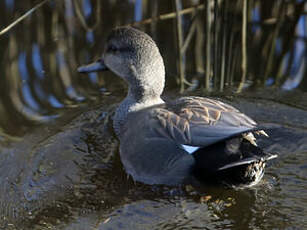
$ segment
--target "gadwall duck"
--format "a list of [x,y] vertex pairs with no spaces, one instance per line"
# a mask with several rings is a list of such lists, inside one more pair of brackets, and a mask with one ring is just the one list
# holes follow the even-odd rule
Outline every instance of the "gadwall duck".
[[276,157],[276,155],[266,153],[257,147],[255,135],[267,135],[264,131],[258,128],[256,122],[230,105],[216,100],[200,97],[182,97],[172,101],[164,101],[161,97],[164,88],[165,76],[165,71],[162,57],[157,46],[150,36],[143,32],[130,27],[120,27],[112,30],[108,37],[102,58],[95,63],[79,67],[78,72],[83,73],[105,70],[110,70],[125,80],[129,87],[127,95],[117,109],[113,121],[114,130],[120,141],[120,156],[124,167],[127,173],[132,176],[134,180],[149,184],[159,184],[176,185],[190,182],[195,179],[199,181],[219,181],[232,185],[240,184],[247,185],[257,184],[263,176],[266,161]]

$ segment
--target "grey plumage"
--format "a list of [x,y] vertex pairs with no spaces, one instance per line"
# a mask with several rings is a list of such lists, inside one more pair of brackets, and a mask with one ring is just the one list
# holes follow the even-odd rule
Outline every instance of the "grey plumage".
[[[116,133],[120,140],[120,153],[123,164],[127,172],[136,180],[151,184],[180,184],[194,176],[195,171],[213,176],[219,172],[235,168],[242,170],[239,174],[246,175],[249,179],[244,178],[240,181],[251,183],[257,181],[262,177],[264,166],[263,162],[273,157],[256,147],[253,132],[258,130],[256,122],[230,105],[212,99],[199,97],[184,97],[166,103],[160,98],[164,87],[165,75],[164,64],[158,48],[153,40],[146,34],[138,30],[128,27],[120,27],[113,30],[109,36],[102,58],[93,69],[102,69],[106,67],[125,80],[128,85],[128,94],[116,111],[113,125]],[[181,145],[199,146],[194,155],[189,155]],[[81,67],[78,71],[83,72],[91,71],[88,67]],[[257,167],[257,173],[244,173],[249,170],[254,172]],[[262,164],[259,168],[257,162]]]

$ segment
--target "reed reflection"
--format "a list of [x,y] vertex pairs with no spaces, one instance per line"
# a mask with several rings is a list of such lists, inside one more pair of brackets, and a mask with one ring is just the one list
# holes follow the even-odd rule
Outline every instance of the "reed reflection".
[[[203,88],[210,92],[229,90],[238,91],[251,87],[265,87],[272,86],[289,90],[299,88],[304,90],[307,84],[306,75],[306,3],[302,1],[266,1],[256,0],[247,2],[245,15],[242,7],[246,0],[222,1],[209,0],[205,2],[197,0],[193,1],[150,1],[146,0],[128,1],[72,0],[60,1],[50,0],[21,22],[0,37],[1,48],[1,69],[3,76],[0,80],[1,86],[0,111],[1,115],[0,124],[3,133],[21,136],[27,128],[37,123],[46,122],[59,116],[60,111],[68,107],[74,107],[84,103],[95,92],[103,87],[108,88],[110,81],[93,73],[87,78],[82,78],[76,74],[77,65],[98,58],[103,48],[103,40],[110,29],[115,26],[133,24],[151,32],[153,36],[158,42],[167,65],[167,81],[171,87],[178,86],[181,92]],[[35,6],[36,1],[18,2],[14,0],[5,0],[0,3],[1,29]],[[242,26],[246,20],[246,27]]]

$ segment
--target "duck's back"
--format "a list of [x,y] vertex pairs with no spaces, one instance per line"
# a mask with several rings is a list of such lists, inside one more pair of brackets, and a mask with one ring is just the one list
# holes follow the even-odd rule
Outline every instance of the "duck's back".
[[[257,125],[256,122],[230,105],[212,99],[199,97],[183,97],[176,100],[143,109],[139,111],[130,113],[121,131],[124,136],[127,132],[140,132],[141,135],[159,135],[159,136],[173,141],[179,144],[203,147],[205,147],[231,137],[257,129]],[[139,128],[140,125],[142,129]]]

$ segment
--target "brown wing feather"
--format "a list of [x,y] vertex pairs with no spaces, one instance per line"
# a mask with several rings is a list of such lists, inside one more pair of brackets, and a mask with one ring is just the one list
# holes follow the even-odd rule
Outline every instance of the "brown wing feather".
[[[252,127],[256,125],[256,122],[232,106],[222,102],[215,100],[207,98],[197,97],[183,97],[169,104],[173,111],[181,117],[185,118],[192,122],[199,120],[205,123],[209,123],[214,126],[221,118],[222,114],[227,116],[227,115],[234,119],[234,123],[241,125],[250,126]],[[193,116],[190,115],[191,114],[196,116],[196,120]],[[188,118],[185,114],[189,114]]]
[[163,108],[159,107],[153,109],[152,118],[158,120],[161,126],[157,129],[165,129],[163,131],[159,130],[159,133],[164,133],[164,135],[168,135],[173,139],[182,144],[199,145],[203,145],[205,146],[226,138],[255,128],[256,124],[253,120],[233,107],[222,102],[211,99],[199,97],[183,97],[167,104]]

